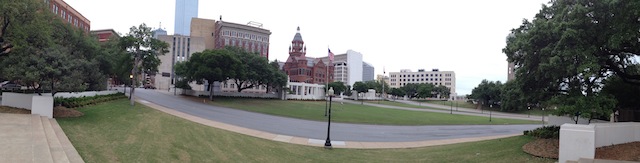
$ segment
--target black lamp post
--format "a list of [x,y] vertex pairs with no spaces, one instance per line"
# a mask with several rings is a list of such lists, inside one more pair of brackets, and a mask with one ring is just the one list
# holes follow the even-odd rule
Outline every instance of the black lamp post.
[[492,120],[492,105],[491,103],[489,111],[490,113],[490,123]]
[[331,114],[331,108],[332,98],[334,95],[334,91],[332,87],[328,90],[327,96],[329,97],[329,101],[328,114],[327,113],[328,119],[328,123],[327,136],[326,141],[324,145],[324,147],[328,149],[332,148],[330,137],[330,132]]
[[531,110],[530,112],[531,108],[532,107],[528,106],[528,118],[530,118],[530,114]]

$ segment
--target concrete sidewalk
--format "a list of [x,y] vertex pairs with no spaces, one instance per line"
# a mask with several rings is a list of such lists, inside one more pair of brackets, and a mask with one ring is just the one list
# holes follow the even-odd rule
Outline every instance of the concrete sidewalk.
[[[155,104],[145,100],[137,99],[136,101],[142,104],[163,112],[191,121],[205,125],[238,133],[246,135],[265,139],[269,140],[278,141],[295,144],[320,147],[324,146],[325,140],[314,139],[283,135],[275,134],[228,124],[202,118],[177,111]],[[509,134],[511,135],[488,136],[484,137],[466,138],[439,140],[416,141],[412,142],[367,142],[345,141],[331,141],[332,146],[335,148],[346,148],[369,149],[401,148],[408,148],[423,147],[441,145],[461,143],[495,139],[516,136],[521,134]]]

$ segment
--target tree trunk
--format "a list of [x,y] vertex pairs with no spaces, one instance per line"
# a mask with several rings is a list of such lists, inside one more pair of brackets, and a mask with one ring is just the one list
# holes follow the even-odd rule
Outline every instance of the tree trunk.
[[58,92],[55,91],[54,84],[53,80],[52,79],[51,85],[51,89],[52,97],[55,97],[55,94]]
[[210,91],[209,97],[210,101],[213,101],[213,83],[210,82],[209,87],[209,93]]

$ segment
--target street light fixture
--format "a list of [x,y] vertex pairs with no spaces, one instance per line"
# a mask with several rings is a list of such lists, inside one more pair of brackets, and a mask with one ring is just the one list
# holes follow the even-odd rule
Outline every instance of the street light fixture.
[[492,105],[491,103],[489,111],[490,113],[490,123],[492,120]]
[[528,106],[528,118],[530,118],[530,114],[531,110],[530,112],[531,108],[532,107]]
[[[129,78],[130,76],[130,82],[131,90],[133,90],[133,74],[130,74]],[[132,97],[130,93],[129,99],[133,98]]]
[[328,114],[328,123],[327,136],[326,141],[324,145],[325,148],[330,149],[332,148],[330,137],[330,131],[331,113],[331,108],[332,98],[334,95],[334,91],[332,87],[328,90],[327,96],[329,97],[329,101]]

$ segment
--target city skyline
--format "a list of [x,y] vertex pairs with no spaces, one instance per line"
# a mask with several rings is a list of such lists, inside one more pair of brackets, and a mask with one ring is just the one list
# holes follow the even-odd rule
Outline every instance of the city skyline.
[[[436,1],[426,5],[421,2],[405,1],[394,1],[394,3],[349,1],[328,1],[301,3],[293,1],[280,1],[276,4],[265,1],[200,1],[198,14],[200,18],[228,21],[242,24],[252,21],[260,22],[273,33],[270,38],[269,60],[285,61],[288,56],[288,45],[298,26],[304,34],[309,57],[324,57],[328,47],[335,53],[343,53],[350,49],[361,52],[364,59],[375,67],[375,74],[381,74],[384,66],[387,73],[398,72],[402,69],[439,69],[443,71],[455,71],[458,79],[456,92],[461,95],[467,94],[484,79],[506,82],[507,76],[507,64],[506,57],[500,50],[506,45],[505,39],[510,29],[518,27],[524,19],[531,19],[547,1],[543,0],[509,1],[510,0],[452,2],[446,1]],[[119,33],[127,34],[129,27],[144,23],[156,29],[162,21],[162,26],[170,34],[174,33],[172,26],[174,18],[175,0],[163,0],[151,1],[147,0],[133,1],[114,0],[107,4],[97,5],[95,0],[66,0],[91,21],[92,30],[107,29],[112,28]],[[109,8],[127,12],[105,14]]]

